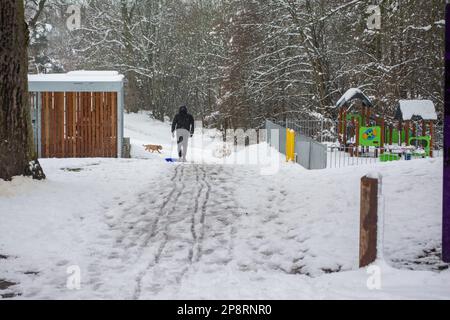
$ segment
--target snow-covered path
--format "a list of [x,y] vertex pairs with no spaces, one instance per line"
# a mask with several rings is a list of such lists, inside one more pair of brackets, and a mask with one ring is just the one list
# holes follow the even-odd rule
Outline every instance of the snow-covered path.
[[[16,180],[1,192],[0,211],[2,215],[0,252],[10,258],[0,260],[0,279],[18,283],[11,291],[22,294],[18,298],[63,299],[237,299],[384,298],[448,298],[450,275],[448,266],[439,262],[440,240],[440,187],[441,179],[438,173],[440,161],[402,163],[395,166],[379,165],[378,169],[383,172],[386,201],[386,260],[392,267],[383,267],[383,291],[370,291],[366,286],[367,272],[358,268],[358,199],[359,181],[369,168],[363,168],[316,172],[308,172],[294,165],[283,166],[275,176],[261,176],[258,167],[198,164],[165,164],[159,160],[48,160],[43,162],[50,179],[44,182],[35,182],[22,178]],[[71,290],[66,287],[68,266],[79,265],[81,272],[81,290]],[[414,183],[426,176],[430,190],[423,193],[423,185]]]
[[[232,166],[223,167],[209,165],[179,164],[173,166],[173,172],[158,180],[157,191],[155,184],[146,185],[135,199],[124,203],[120,202],[120,208],[115,208],[106,214],[111,233],[103,237],[112,240],[112,252],[98,252],[97,258],[89,267],[95,289],[106,294],[115,292],[118,278],[123,278],[124,273],[129,277],[123,298],[135,299],[146,298],[158,298],[161,293],[163,297],[176,295],[177,290],[185,274],[197,264],[201,263],[213,268],[217,265],[224,266],[232,260],[234,238],[236,234],[236,222],[240,216],[239,209],[233,195],[235,190],[229,189],[230,181],[237,180]],[[105,268],[104,261],[108,261],[109,268]],[[108,282],[107,278],[116,280]]]
[[[391,265],[400,269],[384,268],[386,291],[372,292],[366,288],[367,275],[357,267],[358,239],[358,201],[350,195],[358,192],[358,185],[353,178],[345,180],[349,171],[336,171],[334,177],[324,174],[298,171],[304,180],[300,185],[292,176],[299,168],[285,167],[275,176],[261,177],[257,168],[250,166],[237,166],[197,164],[178,164],[167,167],[167,171],[154,182],[141,186],[134,197],[127,197],[104,214],[108,232],[101,236],[106,242],[94,253],[95,259],[89,263],[86,297],[133,299],[172,299],[252,297],[268,298],[355,297],[415,297],[442,296],[432,291],[419,293],[402,289],[406,284],[415,283],[419,286],[425,281],[440,290],[439,283],[449,276],[448,271],[438,276],[439,262],[434,254],[426,251],[438,249],[434,215],[426,214],[420,224],[414,224],[400,232],[401,217],[419,219],[412,210],[404,216],[398,210],[408,195],[401,184],[392,183],[399,179],[399,172],[404,174],[402,182],[408,184],[426,173],[419,166],[413,171],[408,166],[392,175],[388,169],[384,175],[389,211],[385,257]],[[427,210],[424,195],[416,199],[418,207]],[[323,197],[316,186],[327,186],[327,197]],[[407,271],[412,264],[412,270],[429,270],[424,273]]]

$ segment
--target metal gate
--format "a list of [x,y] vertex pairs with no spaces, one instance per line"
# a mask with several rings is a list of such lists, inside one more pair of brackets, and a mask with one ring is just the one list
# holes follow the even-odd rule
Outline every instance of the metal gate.
[[118,145],[117,114],[117,92],[43,92],[41,93],[31,93],[32,115],[35,133],[35,140],[39,155],[43,158],[67,158],[72,157],[76,158],[91,157],[116,157]]

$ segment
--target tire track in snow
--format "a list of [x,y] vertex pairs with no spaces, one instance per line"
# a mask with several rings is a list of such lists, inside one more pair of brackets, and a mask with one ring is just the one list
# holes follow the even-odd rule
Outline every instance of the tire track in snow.
[[[192,246],[189,251],[188,257],[189,263],[183,270],[177,278],[176,281],[177,285],[180,285],[182,280],[185,275],[189,270],[194,263],[199,261],[201,256],[202,244],[204,237],[205,220],[206,216],[207,205],[209,201],[210,196],[211,188],[210,184],[206,181],[206,172],[203,167],[195,166],[196,178],[196,182],[199,187],[198,188],[197,195],[195,199],[195,203],[194,208],[191,219]],[[203,198],[202,204],[200,207],[200,200],[205,189],[206,187],[206,191]],[[200,212],[199,222],[197,225],[196,221],[196,217]],[[197,235],[196,228],[200,229],[200,235]]]
[[211,192],[211,186],[206,177],[206,172],[203,166],[200,169],[202,173],[202,182],[206,187],[206,192],[204,200],[201,207],[200,228],[200,235],[197,244],[197,255],[195,259],[195,262],[199,262],[201,258],[203,249],[203,243],[205,236],[205,223],[207,211],[207,205],[209,201]]
[[[111,250],[105,251],[94,250],[95,262],[88,267],[90,282],[94,289],[98,291],[108,287],[107,278],[114,278],[118,274],[125,272],[126,264],[133,264],[138,262],[146,251],[150,241],[157,236],[157,230],[159,222],[164,212],[164,208],[168,205],[177,189],[173,184],[179,178],[181,169],[178,165],[172,170],[174,174],[160,177],[161,185],[161,190],[171,190],[163,196],[164,202],[160,205],[157,204],[157,198],[161,197],[161,193],[157,194],[146,192],[139,192],[134,202],[130,205],[126,206],[126,201],[119,202],[115,210],[120,210],[122,214],[106,216],[105,222],[108,226],[110,232],[119,232],[114,237],[109,234],[103,234],[99,236],[99,241],[107,241],[110,237],[113,241]],[[112,261],[106,265],[102,262],[106,261]],[[145,186],[144,189],[149,189],[149,186]],[[141,236],[145,234],[145,238]]]
[[167,213],[166,218],[167,216],[167,221],[164,228],[164,240],[162,244],[160,246],[157,254],[155,257],[155,263],[159,263],[162,254],[166,246],[169,239],[169,228],[170,222],[168,218],[174,213],[176,212],[178,202],[186,187],[185,183],[184,174],[185,166],[183,166],[182,169],[182,173],[179,179],[179,181],[181,185],[181,189],[178,189],[177,195],[174,200],[172,210]]
[[[168,219],[171,213],[175,212],[180,197],[183,192],[184,186],[184,166],[177,166],[175,175],[172,179],[174,186],[163,203],[153,224],[149,236],[145,240],[141,248],[141,253],[139,254],[140,258],[152,239],[157,235],[158,225],[162,217],[166,217],[166,222],[164,226],[163,241],[159,246],[155,257],[147,264],[146,268],[137,275],[135,290],[133,297],[134,301],[140,298],[142,290],[142,282],[144,277],[153,266],[158,264],[162,253],[168,241],[168,230],[170,222]],[[164,210],[172,202],[172,208],[168,211]],[[180,188],[176,181],[182,182],[182,187]]]
[[175,184],[174,186],[163,203],[160,210],[158,211],[158,215],[152,225],[151,232],[144,242],[142,248],[145,249],[149,244],[151,240],[155,237],[157,233],[157,229],[160,218],[164,216],[164,211],[167,206],[171,201],[173,196],[177,193],[176,197],[174,198],[173,202],[177,202],[184,188],[184,184],[180,191],[176,182],[178,177],[178,181],[182,181],[184,173],[184,167],[181,167],[181,171],[179,166],[177,166],[175,176],[170,180]]
[[[155,239],[155,245],[146,252],[154,251],[153,256],[146,254],[141,256],[149,260],[135,279],[136,282],[133,299],[141,299],[145,293],[151,297],[157,296],[168,290],[176,293],[184,277],[194,265],[211,265],[228,263],[232,258],[234,236],[236,232],[235,222],[238,217],[236,203],[232,195],[233,188],[225,188],[221,182],[239,183],[233,178],[233,173],[218,167],[199,165],[181,165],[181,172],[173,181],[177,183],[168,195],[160,212],[160,219],[156,229],[149,236],[150,240],[145,243],[151,246],[150,239]],[[203,262],[202,258],[208,254],[208,259]],[[210,202],[213,198],[215,204],[212,208]],[[196,185],[192,189],[186,187]],[[214,175],[217,179],[211,178]],[[211,219],[208,218],[211,213]]]
[[[139,245],[139,250],[137,256],[139,258],[151,240],[156,234],[156,230],[164,208],[167,206],[176,190],[175,186],[171,191],[166,197],[166,199],[161,206],[159,210],[157,210],[158,213],[155,218],[150,224],[146,224],[144,227],[140,227],[138,231],[147,230],[152,230],[149,234],[145,239],[143,243]],[[139,201],[138,203],[124,210],[126,212],[120,218],[119,222],[123,224],[129,217],[135,217],[135,209],[139,207],[140,203]],[[116,239],[116,244],[122,244],[126,237],[130,235],[130,230],[133,230],[134,228],[129,227],[122,230],[122,235]],[[169,181],[173,184],[180,174],[180,167],[176,166],[175,170],[173,175]],[[148,207],[144,207],[141,216],[142,216],[151,211],[151,208],[154,202],[150,202]],[[148,193],[140,193],[138,196],[139,199],[148,199]],[[135,224],[141,221],[142,220],[136,221],[127,222],[126,225],[131,223]],[[136,239],[135,239],[131,242],[134,243]]]
[[[166,286],[173,279],[174,279],[173,283],[179,286],[184,276],[195,261],[194,257],[198,255],[199,247],[201,251],[201,242],[204,237],[204,230],[203,234],[198,235],[196,229],[204,229],[204,224],[206,213],[207,204],[209,200],[211,188],[209,184],[206,180],[206,171],[198,165],[188,167],[190,168],[194,168],[195,178],[191,180],[192,176],[188,175],[183,177],[190,184],[196,183],[197,187],[197,193],[194,194],[194,202],[192,214],[190,216],[187,210],[179,212],[181,217],[185,216],[188,217],[189,221],[184,221],[187,219],[181,219],[180,222],[185,222],[185,226],[190,224],[189,232],[192,237],[190,248],[187,251],[187,257],[185,260],[186,265],[183,269],[182,265],[179,272],[180,266],[173,267],[169,264],[165,265],[160,264],[162,256],[168,242],[169,234],[168,229],[167,231],[165,241],[155,257],[155,261],[149,264],[146,273],[150,272],[150,269],[155,268],[161,268],[164,270],[164,274],[168,277],[164,283],[158,282],[153,282],[151,287],[161,288]],[[169,257],[186,249],[181,246],[181,248],[177,250],[173,250],[166,253]],[[185,190],[185,184],[183,184],[183,191],[187,192],[189,196],[193,196],[190,190]],[[197,223],[196,221],[199,214],[200,216]],[[171,278],[167,275],[173,274]],[[199,200],[203,198],[202,202]],[[176,212],[175,209],[172,213]]]
[[[104,266],[99,270],[100,261],[95,268],[97,289],[101,291],[109,287],[108,282],[126,272],[128,284],[121,285],[130,286],[127,296],[134,299],[174,296],[191,271],[210,270],[229,263],[233,260],[235,240],[240,213],[234,194],[235,188],[241,181],[242,173],[248,174],[235,168],[209,165],[191,165],[181,164],[174,167],[173,174],[160,177],[158,185],[160,191],[150,191],[147,185],[143,187],[145,191],[139,192],[137,202],[125,207],[119,206],[125,212],[114,221],[124,243],[114,249],[114,261],[112,266]],[[131,230],[128,226],[135,226]]]

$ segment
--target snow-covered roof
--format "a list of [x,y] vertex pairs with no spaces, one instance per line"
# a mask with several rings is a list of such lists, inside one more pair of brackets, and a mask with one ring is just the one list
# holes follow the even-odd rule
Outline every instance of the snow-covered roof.
[[74,71],[72,72],[57,74],[43,74],[29,75],[28,78],[29,82],[123,82],[124,76],[115,71]]
[[336,105],[336,107],[340,108],[346,105],[353,100],[358,99],[359,99],[367,106],[372,108],[373,104],[369,97],[364,94],[360,89],[356,88],[351,88],[340,98]]
[[396,119],[400,120],[400,119],[405,121],[412,120],[415,118],[419,118],[425,120],[438,120],[438,118],[435,107],[433,102],[429,100],[400,100],[399,105],[396,116]]
[[66,73],[56,74],[34,74],[28,75],[29,89],[30,92],[66,92],[70,91],[79,92],[118,92],[122,90],[124,81],[124,76],[115,71],[83,71],[74,71]]

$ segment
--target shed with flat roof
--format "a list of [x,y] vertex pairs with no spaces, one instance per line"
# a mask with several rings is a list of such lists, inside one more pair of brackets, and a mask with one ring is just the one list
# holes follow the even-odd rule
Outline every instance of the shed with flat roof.
[[40,74],[28,76],[30,101],[35,143],[39,158],[70,158],[121,157],[123,140],[124,84],[124,76],[115,71],[75,71],[63,74]]

